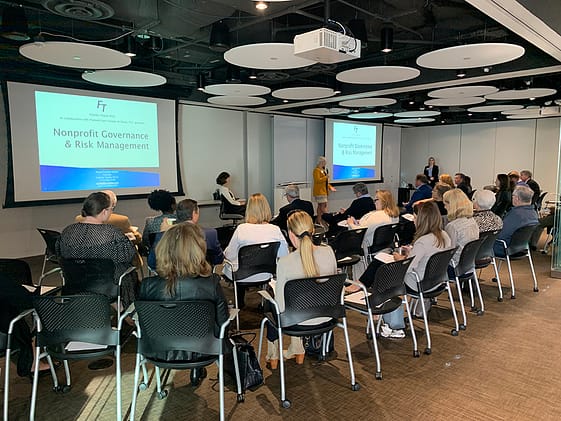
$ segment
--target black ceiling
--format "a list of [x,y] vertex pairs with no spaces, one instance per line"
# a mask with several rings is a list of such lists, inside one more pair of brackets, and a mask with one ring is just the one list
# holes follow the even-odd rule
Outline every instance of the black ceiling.
[[[458,79],[454,70],[435,70],[419,68],[422,74],[414,80],[386,85],[342,85],[342,92],[337,98],[286,104],[270,95],[266,97],[267,103],[253,109],[274,112],[300,113],[302,109],[314,106],[335,107],[342,98],[349,99],[355,94],[392,90],[383,96],[397,99],[396,105],[376,110],[394,112],[420,108],[430,89],[422,85],[453,81],[448,86],[458,83],[474,82],[493,85],[501,89],[517,89],[527,86],[561,88],[559,72],[540,74],[535,69],[559,65],[557,60],[504,27],[463,0],[301,0],[273,3],[263,12],[258,11],[251,0],[30,0],[16,2],[26,10],[31,36],[41,33],[45,40],[78,40],[117,49],[125,46],[129,32],[138,48],[138,54],[128,69],[153,72],[166,77],[168,81],[165,86],[153,88],[117,89],[121,93],[171,97],[187,101],[206,102],[208,95],[196,89],[198,75],[204,73],[208,84],[226,82],[230,74],[222,53],[209,49],[209,37],[212,24],[221,20],[230,28],[231,46],[261,42],[291,42],[294,36],[323,26],[326,16],[345,25],[352,19],[365,19],[369,44],[359,59],[333,65],[317,64],[307,68],[277,71],[257,71],[258,79],[249,81],[249,69],[241,69],[239,78],[242,82],[265,85],[273,89],[300,86],[333,86],[336,74],[344,70],[365,66],[392,65],[417,67],[416,60],[421,54],[444,47],[485,42],[509,42],[521,45],[526,49],[524,56],[511,62],[494,66],[488,74],[481,69],[470,69],[464,79]],[[18,47],[24,43],[0,38],[1,72],[3,79],[8,79],[102,90],[115,90],[86,82],[81,79],[81,71],[33,62],[18,54]],[[440,108],[443,122],[456,123],[502,119],[501,113],[469,115],[464,107]],[[560,26],[556,20],[561,8],[556,2],[545,2],[551,5],[547,8],[541,7],[534,12],[555,30]],[[387,54],[380,52],[380,30],[389,25],[394,29],[394,50]],[[524,105],[542,105],[545,101],[561,98],[561,93],[557,96],[517,102]],[[138,34],[147,34],[152,38],[141,42]],[[17,3],[0,0],[0,6],[10,6]],[[510,75],[516,71],[526,71],[524,76]],[[522,4],[544,3],[520,0]],[[496,80],[482,81],[471,78],[487,78]],[[98,42],[118,38],[110,42]]]

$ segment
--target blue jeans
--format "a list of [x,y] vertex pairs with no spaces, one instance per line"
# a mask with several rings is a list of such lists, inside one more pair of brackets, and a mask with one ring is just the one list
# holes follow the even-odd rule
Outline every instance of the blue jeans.
[[391,312],[383,315],[383,319],[386,324],[388,324],[391,329],[396,330],[403,329],[405,328],[404,315],[403,305]]

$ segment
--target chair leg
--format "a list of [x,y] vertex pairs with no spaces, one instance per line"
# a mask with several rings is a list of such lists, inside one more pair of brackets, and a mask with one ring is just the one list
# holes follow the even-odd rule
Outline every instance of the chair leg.
[[470,303],[470,310],[473,311],[475,310],[475,303],[473,289],[473,282],[475,275],[476,277],[475,270],[473,276],[468,279],[469,283]]
[[30,421],[34,421],[35,417],[35,412],[37,392],[39,372],[39,363],[41,351],[39,346],[37,346],[35,356],[35,366],[33,379],[32,394],[30,408]]
[[219,386],[220,408],[220,421],[224,421],[225,420],[224,407],[224,383],[223,362],[223,354],[220,354],[218,359],[219,365]]
[[376,362],[376,371],[375,375],[376,379],[381,380],[382,378],[381,364],[378,346],[377,344],[376,331],[374,326],[374,322],[372,314],[369,310],[367,316],[368,318],[367,322],[369,328],[372,333],[372,340],[374,351]]
[[47,251],[45,251],[45,252],[42,268],[41,272],[41,276],[45,273],[45,269],[48,258],[47,260]]
[[232,351],[233,356],[234,368],[236,379],[236,383],[238,394],[238,402],[243,401],[243,392],[241,384],[239,368],[239,363],[238,358],[237,349],[234,342],[230,340],[233,346]]
[[416,358],[420,356],[420,354],[418,350],[418,346],[414,327],[412,314],[407,296],[403,296],[403,304],[405,304],[406,309],[408,317],[413,344],[413,356]]
[[512,273],[511,263],[508,255],[507,253],[506,258],[509,275],[511,286],[511,299],[515,299],[515,292],[514,281]]
[[534,285],[533,291],[536,292],[540,291],[539,290],[538,288],[537,279],[535,273],[533,262],[531,255],[531,253],[528,249],[528,257],[531,269]]
[[427,314],[424,302],[424,297],[422,293],[419,293],[419,297],[417,300],[416,306],[420,303],[421,305],[424,323],[426,335],[427,337],[427,346],[425,350],[425,354],[430,355],[432,351],[431,350],[431,340]]
[[[4,384],[4,396],[3,417],[4,421],[8,421],[8,414],[9,392],[9,378],[10,364],[11,350],[9,346],[6,351],[5,363]],[[10,342],[10,339],[7,340]]]
[[117,409],[116,407],[117,415],[117,420],[120,421],[122,420],[122,405],[121,398],[122,400],[121,391],[121,354],[120,345],[117,345],[115,353],[116,365],[116,391]]
[[351,390],[356,391],[360,389],[360,385],[356,382],[353,362],[349,337],[347,325],[346,317],[342,317],[343,330],[344,330],[346,348],[349,364],[351,379]]
[[499,274],[500,265],[501,261],[499,261],[499,266],[497,266],[497,263],[495,257],[493,257],[491,263],[494,269],[496,279],[499,292],[498,301],[501,302],[503,301],[503,294],[500,277]]
[[484,306],[484,302],[482,296],[479,280],[474,270],[474,281],[480,304],[480,308],[477,312],[478,317],[479,316],[483,315],[485,310]]
[[458,319],[454,302],[452,292],[452,290],[449,283],[447,282],[446,281],[446,285],[450,302],[450,305],[454,320],[455,326],[454,330],[453,328],[451,332],[452,336],[456,336],[458,335],[459,327]]
[[287,398],[286,400],[285,379],[284,367],[283,346],[283,339],[282,330],[279,326],[278,332],[279,340],[278,338],[279,351],[280,379],[281,385],[280,383],[281,389],[281,403],[284,408],[289,408],[291,404]]
[[[239,310],[238,303],[237,288],[236,282],[234,278],[233,283],[234,294],[235,304],[235,308]],[[236,314],[236,331],[238,332],[240,331],[239,320],[239,311]]]
[[131,407],[130,412],[130,421],[134,421],[136,404],[137,397],[138,391],[139,379],[139,375],[141,362],[141,358],[140,354],[136,353],[136,359],[134,375],[134,383],[133,390]]
[[[456,329],[465,330],[467,325],[467,319],[463,300],[463,296],[459,278],[456,276],[455,280],[457,292],[463,319],[463,324],[456,325]],[[451,306],[455,308],[454,305],[451,293],[451,290],[450,293]]]
[[258,356],[258,361],[261,361],[262,344],[263,340],[263,335],[265,323],[267,322],[267,318],[263,318],[260,325],[260,332],[258,346],[258,353],[257,358]]

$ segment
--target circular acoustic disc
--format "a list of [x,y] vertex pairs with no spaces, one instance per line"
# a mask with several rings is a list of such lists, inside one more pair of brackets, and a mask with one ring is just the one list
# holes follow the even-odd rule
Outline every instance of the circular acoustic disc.
[[371,112],[369,113],[356,113],[348,115],[349,118],[354,119],[379,119],[383,118],[392,117],[393,115],[392,113],[380,112]]
[[243,84],[221,84],[207,85],[204,90],[205,93],[213,95],[241,96],[250,96],[265,95],[271,92],[270,88],[261,85]]
[[420,71],[416,68],[397,66],[373,66],[371,67],[365,67],[348,70],[341,72],[336,75],[336,79],[341,82],[355,84],[379,84],[399,82],[416,78],[420,75]]
[[280,69],[288,69],[305,67],[317,63],[314,61],[299,57],[294,54],[294,45],[291,43],[259,43],[255,44],[251,44],[235,47],[229,50],[224,53],[224,59],[230,63],[241,67],[267,70]]
[[216,96],[206,99],[210,103],[219,105],[242,106],[251,106],[260,105],[266,103],[266,99],[261,97],[253,96]]
[[468,108],[467,112],[485,113],[500,112],[516,110],[522,109],[523,107],[522,105],[506,104],[504,105],[496,105],[480,106]]
[[342,101],[338,105],[345,107],[367,107],[365,108],[371,107],[386,106],[395,104],[397,101],[391,98],[361,98],[363,99],[358,99]]
[[109,48],[82,43],[70,42],[46,41],[48,42],[36,42],[25,44],[19,47],[19,51],[23,56],[32,60],[48,64],[66,67],[84,69],[111,69],[125,67],[131,63],[131,58],[123,53]]
[[514,90],[509,90],[501,91],[485,96],[486,99],[495,100],[510,100],[525,99],[541,97],[553,95],[557,92],[555,89],[547,88],[528,88],[530,89]]
[[499,89],[493,86],[457,86],[459,87],[454,87],[435,90],[428,93],[428,96],[434,98],[448,98],[467,97],[471,97],[482,96],[498,92]]
[[539,108],[536,109],[534,108],[531,109],[526,107],[527,108],[521,108],[513,110],[506,110],[501,112],[501,114],[506,115],[515,115],[528,114],[539,113]]
[[435,106],[461,106],[468,105],[477,104],[485,102],[485,99],[480,97],[461,97],[457,98],[440,98],[428,100],[423,103],[428,106],[430,105]]
[[420,110],[418,111],[408,111],[396,113],[395,112],[394,116],[400,118],[410,118],[427,117],[431,117],[440,115],[442,113],[439,111],[428,111]]
[[322,107],[318,108],[314,108],[306,109],[301,111],[302,114],[311,115],[337,115],[346,114],[350,112],[352,110],[345,108],[339,108],[335,107],[331,108]]
[[125,87],[145,87],[164,85],[167,81],[165,77],[155,74],[146,72],[127,70],[99,70],[97,71],[86,71],[82,73],[82,79],[94,83],[103,85]]
[[416,63],[422,67],[434,69],[463,69],[490,66],[514,60],[522,56],[525,51],[523,47],[514,44],[504,43],[478,43],[444,48],[426,53],[418,57]]
[[394,120],[394,123],[424,123],[433,122],[436,120],[433,118],[424,118],[421,117],[417,118],[406,118],[398,119]]
[[291,100],[308,100],[325,98],[330,97],[335,95],[335,91],[331,88],[323,87],[295,87],[291,88],[285,88],[276,90],[272,92],[272,96],[277,98]]

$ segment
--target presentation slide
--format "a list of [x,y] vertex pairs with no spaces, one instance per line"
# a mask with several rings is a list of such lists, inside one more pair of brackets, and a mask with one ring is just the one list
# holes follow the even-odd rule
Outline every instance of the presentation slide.
[[345,183],[361,181],[377,181],[382,179],[381,168],[382,131],[382,125],[378,124],[326,119],[326,142],[325,149],[328,162],[331,166],[330,183]]
[[8,96],[12,159],[14,202],[45,201],[76,198],[82,198],[92,191],[111,189],[121,196],[147,193],[157,188],[164,188],[174,192],[178,192],[176,145],[175,101],[160,99],[8,82]]

